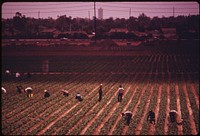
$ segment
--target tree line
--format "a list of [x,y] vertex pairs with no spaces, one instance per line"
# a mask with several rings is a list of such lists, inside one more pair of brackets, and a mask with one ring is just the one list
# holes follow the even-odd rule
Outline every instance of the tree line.
[[95,30],[94,24],[94,20],[96,20],[96,35],[99,35],[107,33],[113,28],[126,28],[130,31],[136,31],[143,32],[155,30],[159,31],[163,28],[176,28],[177,35],[188,36],[191,32],[196,33],[191,36],[199,37],[199,15],[182,16],[172,17],[174,16],[168,17],[161,17],[163,18],[155,17],[151,18],[147,16],[143,13],[136,17],[131,16],[129,19],[122,18],[118,18],[114,19],[111,17],[107,19],[103,19],[101,20],[93,17],[93,20],[81,18],[73,18],[70,16],[63,15],[56,18],[58,19],[48,18],[37,18],[39,19],[27,17],[20,12],[16,12],[15,16],[10,19],[2,19],[2,38],[40,38],[40,32],[45,28],[49,29],[54,28],[61,32],[78,31],[85,31],[90,36]]

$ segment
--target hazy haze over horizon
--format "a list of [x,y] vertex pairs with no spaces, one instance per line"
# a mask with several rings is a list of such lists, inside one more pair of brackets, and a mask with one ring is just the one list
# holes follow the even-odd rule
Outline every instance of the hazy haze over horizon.
[[[189,15],[199,15],[199,5],[198,3],[193,1],[194,2],[96,2],[96,17],[98,17],[98,9],[101,8],[103,9],[103,19],[106,19],[111,17],[116,18],[123,18],[127,19],[131,16],[136,17],[143,13],[147,16],[152,18],[156,16],[159,17],[167,17],[174,16],[176,17],[180,15],[188,16]],[[73,18],[79,17],[82,18],[88,18],[92,19],[94,15],[94,2],[4,2],[2,5],[2,18],[12,18],[14,17],[16,12],[20,12],[21,13],[27,17],[40,18],[48,18],[50,17],[56,20],[58,16],[67,15],[65,16],[70,16]]]

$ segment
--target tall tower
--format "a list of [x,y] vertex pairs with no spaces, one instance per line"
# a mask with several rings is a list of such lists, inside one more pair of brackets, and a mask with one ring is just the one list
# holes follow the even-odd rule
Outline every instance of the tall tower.
[[104,9],[100,8],[98,10],[98,19],[103,19],[103,10]]

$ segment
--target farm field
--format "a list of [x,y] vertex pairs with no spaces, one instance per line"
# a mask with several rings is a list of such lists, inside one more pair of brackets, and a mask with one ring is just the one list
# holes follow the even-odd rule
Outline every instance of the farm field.
[[[183,43],[173,46],[169,45],[159,46],[140,46],[132,48],[120,47],[113,47],[108,50],[99,51],[99,54],[85,52],[81,50],[81,56],[77,52],[73,56],[74,49],[71,54],[65,55],[66,51],[57,52],[55,56],[47,53],[42,55],[41,51],[36,51],[37,53],[32,54],[30,49],[29,54],[23,57],[23,53],[17,55],[11,51],[3,52],[2,61],[2,86],[6,88],[7,93],[1,93],[2,134],[7,135],[195,135],[199,133],[199,49],[198,44],[187,44]],[[178,125],[170,122],[169,117],[169,110],[177,110],[183,119],[183,125]],[[32,98],[28,98],[25,93],[18,94],[16,90],[16,85],[21,85],[25,88],[31,86],[34,94]],[[121,116],[121,112],[128,110],[133,111],[133,116],[131,120],[130,126],[126,126],[124,121]],[[155,111],[156,117],[156,125],[148,124],[146,120],[148,112],[151,109]],[[122,103],[117,102],[117,90],[120,84],[125,88]],[[4,73],[7,68],[14,72],[18,72],[22,73],[22,77],[18,79],[13,76],[7,77]],[[103,84],[103,97],[102,101],[98,102],[98,90],[101,83]],[[84,98],[82,102],[76,101],[75,96],[77,92],[80,92]],[[46,88],[52,96],[45,99],[43,95]],[[70,95],[66,98],[61,91],[63,89],[69,90]],[[27,71],[32,74],[32,78],[26,78]]]

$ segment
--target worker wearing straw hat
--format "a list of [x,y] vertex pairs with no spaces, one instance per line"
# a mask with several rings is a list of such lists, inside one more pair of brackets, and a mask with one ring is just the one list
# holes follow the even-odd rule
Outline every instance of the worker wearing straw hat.
[[50,96],[49,92],[46,90],[44,90],[44,97],[46,98]]
[[127,125],[131,124],[130,123],[131,118],[132,116],[132,112],[130,111],[125,111],[127,112],[124,112],[123,111],[122,116],[126,122]]
[[3,87],[1,87],[1,90],[5,93],[6,93],[6,89]]
[[28,98],[33,97],[33,92],[32,94],[33,91],[31,87],[27,87],[25,90],[27,93],[27,97],[30,97]]

